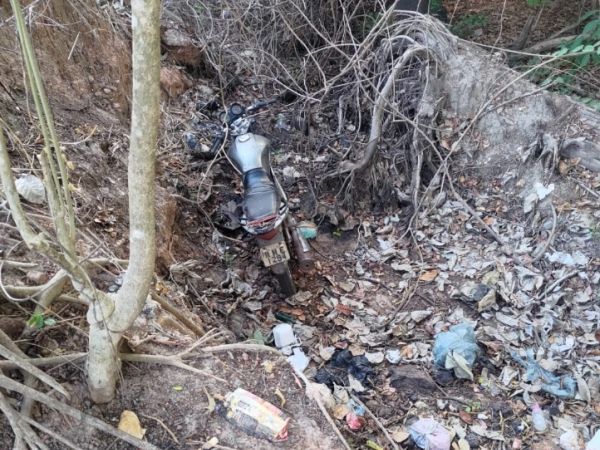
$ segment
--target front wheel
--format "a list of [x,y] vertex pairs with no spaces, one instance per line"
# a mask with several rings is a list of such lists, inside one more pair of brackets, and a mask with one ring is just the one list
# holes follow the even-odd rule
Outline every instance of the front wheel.
[[272,272],[277,280],[279,284],[281,291],[286,297],[290,297],[296,293],[296,289],[290,270],[289,266],[287,262],[283,262],[273,265],[271,268]]

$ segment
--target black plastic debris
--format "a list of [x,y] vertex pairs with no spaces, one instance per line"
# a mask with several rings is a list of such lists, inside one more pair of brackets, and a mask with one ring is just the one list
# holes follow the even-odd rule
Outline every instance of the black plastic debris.
[[353,375],[351,376],[365,386],[370,384],[370,378],[376,372],[372,369],[371,364],[364,355],[354,356],[349,350],[345,349],[336,351],[326,365],[318,370],[314,378],[315,382],[325,384],[331,388],[336,384],[342,386],[349,386],[348,375]]

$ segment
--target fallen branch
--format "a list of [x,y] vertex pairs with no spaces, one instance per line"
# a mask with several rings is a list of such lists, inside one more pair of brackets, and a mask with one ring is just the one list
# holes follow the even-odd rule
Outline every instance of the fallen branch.
[[554,282],[540,295],[535,299],[540,301],[543,297],[544,298],[563,282],[571,278],[579,273],[579,270],[575,270],[571,272],[570,272],[558,279]]
[[57,441],[65,445],[65,446],[74,450],[79,450],[80,448],[60,435],[37,422],[29,417],[25,416],[21,414],[20,417],[22,420],[33,426],[51,437]]
[[[37,367],[54,366],[67,363],[73,363],[79,361],[83,359],[88,355],[85,351],[80,353],[75,353],[57,356],[46,357],[38,358],[31,358],[27,359],[27,362],[32,365]],[[0,363],[0,370],[11,370],[19,368],[14,362],[2,360]]]
[[81,411],[36,390],[28,387],[9,378],[4,375],[0,374],[0,387],[12,391],[17,392],[25,396],[28,396],[39,402],[43,403],[60,412],[75,418],[75,419],[85,423],[128,443],[139,449],[146,450],[160,450],[156,446],[117,429],[109,425],[97,418],[86,414]]
[[391,445],[395,450],[399,450],[399,446],[395,442],[389,434],[387,430],[379,420],[372,412],[358,397],[351,393],[350,395],[353,400],[361,406],[363,407],[366,412],[375,422],[379,428],[380,428]]
[[558,46],[562,43],[575,39],[579,35],[568,35],[570,36],[552,38],[537,43],[523,50],[524,53],[542,53],[546,51],[550,50]]
[[20,369],[27,372],[57,391],[59,392],[68,399],[70,399],[70,395],[56,380],[28,362],[28,360],[21,358],[4,346],[5,345],[0,344],[0,355],[12,362]]
[[9,268],[26,269],[30,269],[38,267],[40,265],[37,263],[31,263],[19,261],[5,260],[3,260],[2,263],[3,267]]

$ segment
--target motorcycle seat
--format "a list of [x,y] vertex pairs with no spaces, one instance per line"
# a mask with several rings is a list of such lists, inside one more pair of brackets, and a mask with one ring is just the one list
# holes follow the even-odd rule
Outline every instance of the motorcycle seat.
[[245,216],[248,222],[269,218],[277,215],[279,210],[280,202],[280,198],[276,187],[273,181],[267,172],[262,168],[256,168],[250,170],[243,174],[244,198],[244,203],[243,207]]

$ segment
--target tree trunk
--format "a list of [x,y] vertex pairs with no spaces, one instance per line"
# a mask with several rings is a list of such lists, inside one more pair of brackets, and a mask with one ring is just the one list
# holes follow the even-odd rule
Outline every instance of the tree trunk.
[[111,401],[114,396],[120,364],[118,358],[118,348],[122,333],[128,329],[139,314],[145,302],[154,271],[155,257],[155,219],[154,214],[156,149],[159,121],[159,103],[160,43],[159,22],[160,0],[131,0],[133,45],[132,57],[133,77],[132,110],[128,179],[130,229],[130,253],[129,264],[122,287],[114,297],[114,312],[105,311],[100,305],[104,302],[95,302],[98,307],[89,308],[88,319],[90,326],[89,356],[87,366],[89,388],[93,400],[98,403]]

